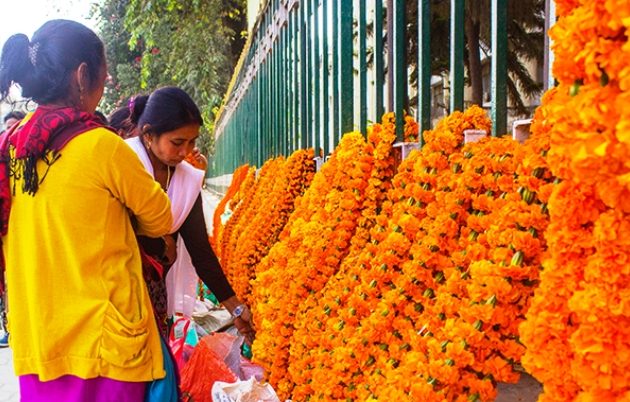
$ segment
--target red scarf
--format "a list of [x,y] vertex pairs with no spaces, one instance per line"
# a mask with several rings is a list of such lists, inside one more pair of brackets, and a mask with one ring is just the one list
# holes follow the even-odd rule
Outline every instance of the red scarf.
[[[40,160],[44,161],[50,168],[60,155],[58,153],[69,141],[78,135],[103,125],[95,115],[72,108],[55,108],[39,106],[30,119],[23,125],[15,124],[6,132],[0,136],[0,237],[7,234],[12,195],[16,189],[10,186],[10,176],[15,175],[22,178],[23,182],[21,191],[34,196],[45,177],[39,178],[36,168],[36,163]],[[3,288],[5,263],[3,254],[0,248],[0,294]],[[15,150],[13,159],[10,154],[11,148]]]

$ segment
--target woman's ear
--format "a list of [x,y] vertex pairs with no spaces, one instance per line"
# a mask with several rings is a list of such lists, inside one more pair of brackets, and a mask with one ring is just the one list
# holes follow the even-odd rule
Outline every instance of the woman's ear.
[[79,66],[76,74],[78,86],[80,93],[83,94],[90,87],[88,67],[86,63],[82,62]]

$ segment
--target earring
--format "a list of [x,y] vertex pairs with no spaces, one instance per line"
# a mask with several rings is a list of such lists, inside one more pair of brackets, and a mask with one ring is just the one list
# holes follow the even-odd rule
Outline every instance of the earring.
[[84,106],[83,88],[84,87],[81,87],[79,88],[80,96],[80,107],[83,108]]

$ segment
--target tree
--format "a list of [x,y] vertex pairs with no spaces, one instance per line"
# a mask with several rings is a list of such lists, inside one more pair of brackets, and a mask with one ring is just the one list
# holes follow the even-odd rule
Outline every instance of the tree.
[[140,48],[130,49],[129,42],[131,35],[124,27],[125,12],[130,0],[103,0],[94,10],[93,16],[99,19],[98,27],[100,36],[105,44],[109,70],[109,77],[106,83],[105,91],[99,108],[105,113],[109,113],[119,106],[131,96],[138,93],[140,89],[140,61],[142,52]]
[[198,144],[206,155],[213,145],[208,133],[214,123],[216,109],[223,97],[245,40],[246,19],[244,12],[246,0],[104,0],[99,10],[103,23],[101,33],[107,44],[113,95],[107,97],[110,103],[119,103],[130,95],[140,92],[148,92],[160,86],[175,85],[187,91],[199,105],[206,124]]
[[[508,58],[507,62],[508,74],[507,88],[509,98],[518,113],[522,114],[527,112],[521,95],[534,96],[542,92],[542,83],[538,82],[529,74],[523,62],[529,60],[541,61],[543,57],[544,39],[544,0],[508,0]],[[490,0],[467,0],[465,14],[465,64],[468,84],[472,87],[472,103],[480,105],[483,103],[482,65],[481,54],[491,47],[490,34]],[[440,75],[448,71],[449,65],[448,47],[443,44],[449,42],[450,2],[445,0],[432,0],[431,43],[432,49],[432,74]],[[417,26],[418,1],[406,2],[408,29],[408,48],[407,55],[409,64],[415,66],[416,56],[418,47]],[[416,82],[417,75],[415,71],[410,78],[412,82]]]

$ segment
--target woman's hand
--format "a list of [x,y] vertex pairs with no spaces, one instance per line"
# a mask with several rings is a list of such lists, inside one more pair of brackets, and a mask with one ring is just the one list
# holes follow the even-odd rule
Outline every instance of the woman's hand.
[[251,346],[255,338],[255,331],[253,328],[251,321],[251,314],[248,320],[242,316],[235,318],[234,323],[235,326],[241,335],[244,336],[246,345]]
[[251,346],[255,338],[255,331],[252,322],[252,315],[248,307],[242,303],[240,301],[235,295],[222,302],[222,303],[235,318],[233,323],[241,335],[245,337],[245,343],[249,346]]
[[187,161],[196,168],[205,171],[207,167],[208,163],[206,158],[200,151],[197,147],[194,147],[190,154],[186,156],[186,161]]
[[161,238],[164,240],[165,246],[164,253],[162,257],[162,261],[168,266],[172,265],[175,261],[177,257],[177,252],[175,240],[173,236],[169,235],[166,235]]

